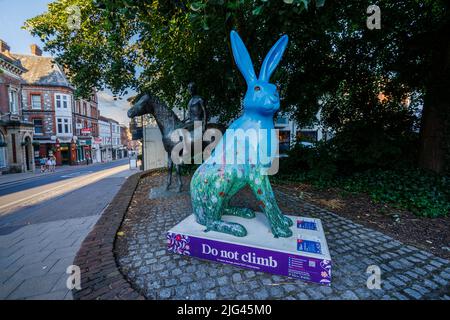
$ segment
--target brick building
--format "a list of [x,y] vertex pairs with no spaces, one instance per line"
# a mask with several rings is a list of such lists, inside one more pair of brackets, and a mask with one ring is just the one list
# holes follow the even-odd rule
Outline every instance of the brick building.
[[77,100],[75,103],[73,113],[73,117],[75,132],[77,139],[77,163],[86,163],[87,161],[95,163],[101,161],[100,150],[100,144],[98,139],[99,135],[98,118],[99,116],[97,94],[94,92],[88,100]]
[[96,150],[100,146],[95,144],[95,139],[98,135],[98,115],[97,96],[95,91],[89,99],[75,101],[74,88],[67,78],[62,67],[57,64],[51,57],[44,57],[39,47],[31,44],[31,55],[15,54],[14,56],[26,70],[22,75],[23,80],[22,87],[22,112],[25,120],[34,125],[34,144],[35,164],[42,157],[55,156],[57,165],[68,164],[72,165],[90,163],[96,160]]
[[33,142],[33,126],[22,116],[21,89],[23,80],[21,76],[27,71],[18,59],[15,58],[10,52],[10,48],[4,41],[0,40],[0,173],[7,172],[22,172],[34,170],[33,151],[32,140]]
[[51,57],[43,57],[40,49],[35,45],[31,45],[31,55],[13,54],[27,70],[21,75],[25,82],[22,86],[22,111],[25,119],[34,124],[34,139],[35,161],[38,162],[39,158],[54,155],[58,165],[65,164],[73,164],[76,160],[76,146],[73,136],[72,103],[73,103],[73,89],[60,66],[54,62]]
[[132,149],[131,142],[131,133],[129,129],[124,125],[120,125],[120,132],[121,140],[121,144],[123,147],[123,156],[126,157],[128,156],[128,150]]

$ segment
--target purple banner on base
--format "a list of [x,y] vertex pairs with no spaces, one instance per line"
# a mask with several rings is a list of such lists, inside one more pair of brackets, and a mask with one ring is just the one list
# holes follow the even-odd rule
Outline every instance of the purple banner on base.
[[330,285],[331,281],[331,261],[329,260],[315,258],[304,256],[300,254],[294,254],[229,243],[208,239],[189,236],[170,232],[167,234],[168,244],[168,250],[175,253],[242,267],[263,272],[286,276],[326,285]]

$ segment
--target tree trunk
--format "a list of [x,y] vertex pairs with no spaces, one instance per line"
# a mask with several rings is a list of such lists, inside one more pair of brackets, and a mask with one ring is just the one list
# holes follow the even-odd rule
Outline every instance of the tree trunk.
[[431,64],[429,70],[429,77],[427,81],[420,131],[419,152],[419,167],[431,170],[438,173],[448,173],[450,168],[448,163],[450,155],[450,48],[450,38],[447,33],[450,27],[450,18],[447,10],[446,21],[429,39],[433,39],[431,44],[427,45],[427,49],[431,51]]
[[436,32],[434,39],[434,46],[431,57],[432,63],[427,83],[421,122],[419,148],[419,166],[425,169],[431,170],[437,173],[442,173],[449,169],[448,164],[450,153],[450,53],[450,43],[448,35],[449,22],[445,26]]
[[419,167],[430,170],[441,174],[445,169],[446,152],[445,145],[446,127],[445,119],[442,115],[442,109],[450,110],[449,106],[450,104],[450,96],[447,96],[447,101],[441,101],[436,96],[436,94],[432,89],[426,93],[422,115],[422,119],[420,131],[419,150]]

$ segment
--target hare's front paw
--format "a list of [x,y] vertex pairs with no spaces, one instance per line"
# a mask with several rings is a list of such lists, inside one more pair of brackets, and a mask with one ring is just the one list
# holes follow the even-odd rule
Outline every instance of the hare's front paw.
[[283,224],[284,225],[290,227],[293,225],[293,220],[288,217],[282,214],[281,213],[281,217],[280,218]]
[[276,238],[280,237],[284,237],[287,238],[292,236],[292,232],[290,228],[285,226],[280,225],[276,225],[272,227],[272,232],[275,237]]

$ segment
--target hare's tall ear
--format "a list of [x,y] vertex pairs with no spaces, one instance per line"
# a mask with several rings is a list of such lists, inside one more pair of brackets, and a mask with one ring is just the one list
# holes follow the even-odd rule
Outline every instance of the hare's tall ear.
[[276,68],[279,63],[286,48],[288,41],[288,35],[282,36],[270,50],[263,62],[259,76],[259,80],[269,82],[271,75]]
[[230,35],[232,48],[234,59],[239,69],[243,75],[248,85],[257,79],[251,59],[249,54],[243,42],[236,31],[232,30]]

